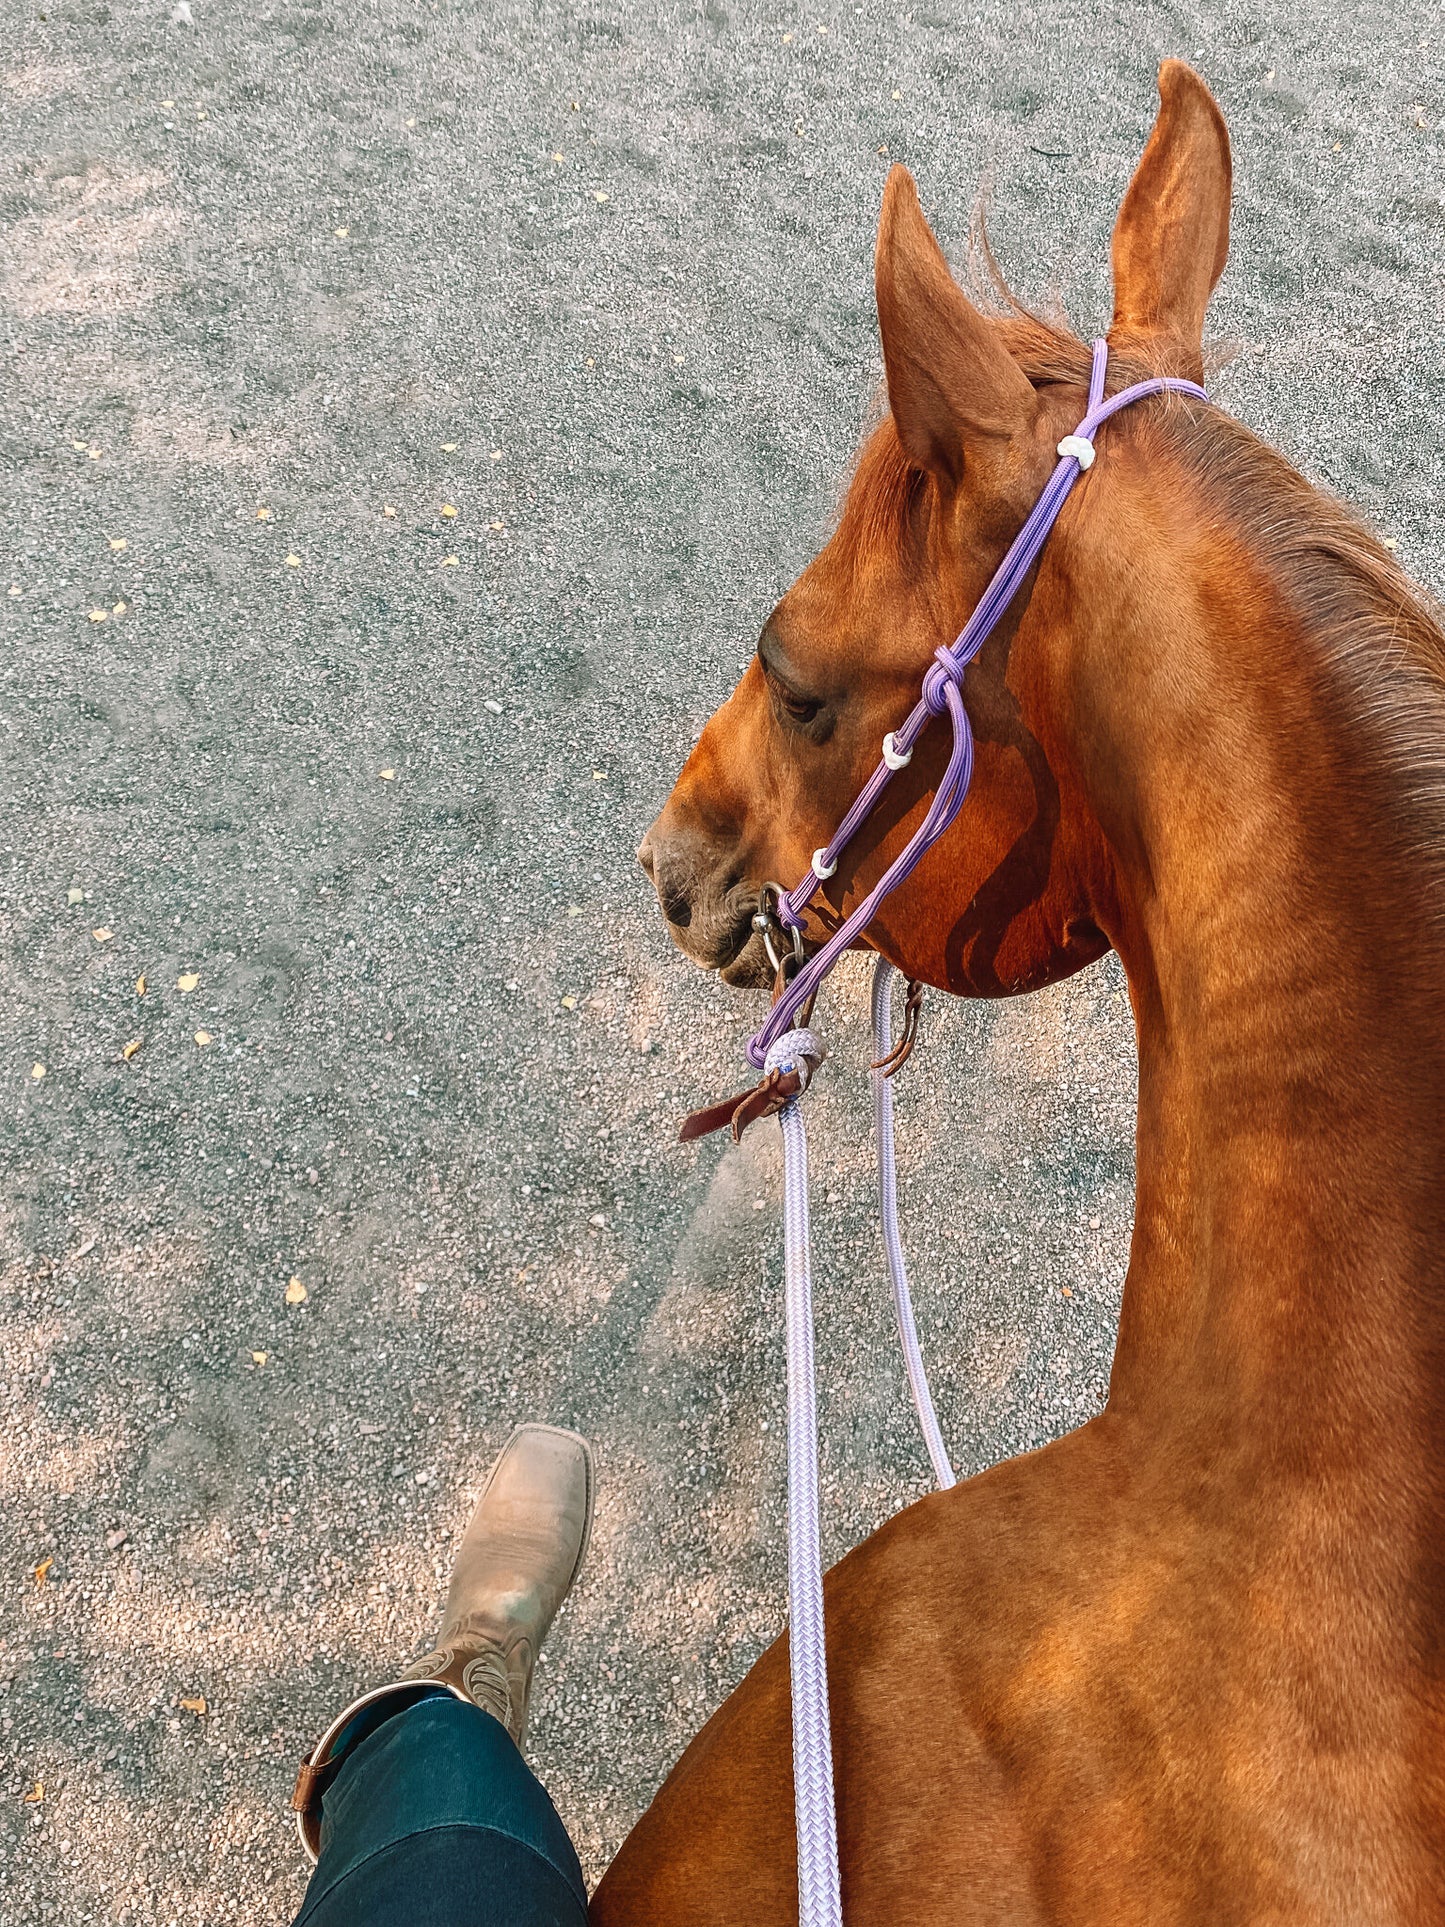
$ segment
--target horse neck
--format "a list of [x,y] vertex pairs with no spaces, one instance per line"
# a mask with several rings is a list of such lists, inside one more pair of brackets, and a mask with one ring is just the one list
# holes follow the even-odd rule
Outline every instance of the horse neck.
[[[1438,874],[1401,847],[1400,825],[1417,809],[1378,743],[1380,723],[1247,543],[1202,522],[1155,551],[1156,584],[1128,577],[1127,598],[1101,607],[1088,642],[1096,703],[1077,707],[1078,773],[1102,833],[1096,916],[1125,963],[1137,1022],[1140,1078],[1135,1222],[1109,1410],[1138,1419],[1164,1455],[1203,1452],[1222,1488],[1291,1466],[1317,1490],[1377,1494],[1383,1464],[1418,1488],[1422,1464],[1437,1454],[1445,1363],[1445,952]],[[1180,611],[1168,634],[1157,623],[1160,608]]]

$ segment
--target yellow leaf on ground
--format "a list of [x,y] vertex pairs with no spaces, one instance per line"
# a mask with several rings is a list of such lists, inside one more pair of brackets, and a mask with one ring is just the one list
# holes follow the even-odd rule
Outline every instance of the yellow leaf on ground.
[[129,1062],[133,1059],[142,1047],[143,1039],[137,1038],[128,1042],[123,1048],[121,1053],[123,1061]]
[[339,226],[333,230],[335,238],[347,238],[349,232],[349,228],[345,226]]
[[396,514],[396,510],[394,506],[390,505],[384,505],[382,511],[384,517],[390,519],[394,518]]
[[594,192],[593,198],[599,204],[605,204],[609,199],[609,195],[604,191],[598,190]]
[[91,933],[95,942],[102,943],[112,940],[114,934],[111,929],[101,926],[93,929]]
[[183,993],[190,993],[196,989],[200,981],[198,973],[184,973],[177,978],[175,987]]
[[502,459],[503,455],[503,451],[499,448],[491,451],[490,458],[494,461],[498,461]]
[[204,1030],[197,1030],[194,1034],[194,1041],[197,1046],[202,1048],[208,1046],[212,1041],[212,1037],[210,1033]]
[[109,541],[109,546],[112,551],[119,552],[126,550],[128,546],[127,538],[111,538]]
[[458,445],[454,442],[448,442],[441,444],[442,451],[450,453],[457,451]]
[[392,782],[395,778],[395,770],[392,768],[384,768],[379,773],[379,777],[381,781]]
[[81,440],[73,440],[71,444],[72,449],[78,452],[85,452],[87,447],[87,443]]
[[298,1276],[294,1275],[290,1279],[285,1290],[284,1301],[289,1306],[296,1306],[306,1302],[308,1297],[307,1288]]
[[38,1804],[44,1801],[45,1793],[45,1784],[41,1781],[35,1781],[32,1790],[23,1796],[23,1804]]
[[569,1011],[575,1010],[578,1001],[576,997],[568,994],[561,999],[561,1007]]
[[32,1065],[31,1076],[33,1080],[38,1082],[44,1078],[47,1073],[45,1064],[37,1062]]
[[207,1711],[207,1702],[203,1696],[181,1698],[178,1703],[180,1709],[188,1711],[199,1717],[204,1717]]
[[83,901],[84,894],[83,890],[78,887],[70,887],[67,892],[67,902],[70,904],[77,904]]
[[441,567],[454,567],[459,565],[459,557],[455,555],[451,555],[442,559]]
[[286,566],[295,568],[299,568],[301,565],[300,557],[293,553],[286,555],[285,562]]
[[259,521],[265,521],[270,519],[272,511],[266,506],[258,506],[255,512],[255,519]]
[[94,623],[104,623],[109,617],[109,610],[102,608],[94,608],[89,611],[89,619]]
[[137,995],[142,996],[146,995],[146,987],[147,981],[145,975],[141,974],[135,981],[135,991]]
[[33,1569],[33,1576],[37,1588],[44,1587],[49,1573],[53,1565],[53,1556],[48,1556]]
[[268,1355],[265,1351],[251,1350],[250,1357],[253,1364],[257,1367],[264,1367],[268,1359]]
[[454,518],[457,514],[456,507],[450,504],[444,504],[441,509],[441,515],[445,518],[449,519]]
[[122,600],[112,606],[112,614],[117,616],[123,614],[127,608],[127,604]]

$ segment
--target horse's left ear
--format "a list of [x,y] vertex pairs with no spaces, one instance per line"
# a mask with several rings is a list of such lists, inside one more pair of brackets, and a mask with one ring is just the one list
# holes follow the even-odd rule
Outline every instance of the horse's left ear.
[[1110,339],[1122,345],[1137,344],[1162,370],[1202,380],[1202,333],[1206,306],[1228,256],[1232,157],[1223,116],[1204,82],[1186,63],[1171,59],[1162,64],[1159,76],[1160,109],[1145,151],[1121,206],[1111,243],[1116,307]]

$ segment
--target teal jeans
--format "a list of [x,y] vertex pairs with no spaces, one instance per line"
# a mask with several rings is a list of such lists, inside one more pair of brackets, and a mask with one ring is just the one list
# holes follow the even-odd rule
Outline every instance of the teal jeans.
[[488,1714],[445,1693],[406,1706],[346,1746],[340,1769],[323,1798],[320,1856],[294,1927],[586,1927],[587,1895],[576,1853],[549,1798],[502,1726]]

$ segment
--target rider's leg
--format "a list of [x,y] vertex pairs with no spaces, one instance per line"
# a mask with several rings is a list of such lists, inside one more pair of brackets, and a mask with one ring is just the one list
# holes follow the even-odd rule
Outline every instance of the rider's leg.
[[535,1653],[582,1560],[591,1518],[592,1473],[589,1449],[576,1435],[544,1427],[523,1427],[497,1460],[459,1551],[436,1649],[406,1669],[401,1679],[354,1702],[334,1722],[304,1763],[293,1800],[308,1853],[320,1856],[296,1927],[579,1927],[586,1921],[586,1898],[579,1865],[555,1810],[519,1755]]

